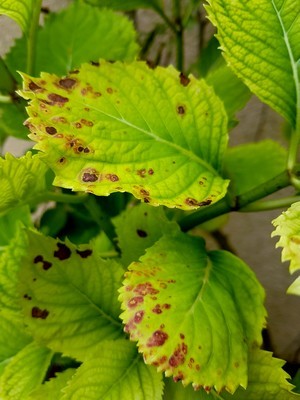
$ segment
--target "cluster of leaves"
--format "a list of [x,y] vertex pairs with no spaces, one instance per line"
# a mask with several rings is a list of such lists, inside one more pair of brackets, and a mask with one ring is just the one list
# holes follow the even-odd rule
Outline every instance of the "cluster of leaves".
[[[0,397],[7,400],[72,399],[111,399],[178,400],[184,397],[191,399],[290,399],[299,398],[282,367],[284,363],[260,348],[262,344],[262,330],[266,325],[263,289],[250,268],[238,257],[224,250],[207,251],[203,238],[184,233],[200,223],[231,211],[275,208],[280,203],[256,201],[284,186],[295,186],[295,195],[279,205],[295,203],[274,222],[284,260],[291,260],[291,272],[300,269],[300,252],[299,169],[297,163],[300,131],[299,30],[300,7],[291,0],[240,1],[237,13],[235,0],[210,0],[206,11],[218,30],[217,40],[213,37],[204,52],[210,57],[220,44],[229,67],[217,53],[208,64],[198,63],[201,80],[170,67],[150,68],[145,61],[137,61],[139,50],[133,25],[126,16],[115,12],[147,7],[158,13],[174,33],[180,51],[184,26],[199,6],[199,1],[190,1],[185,16],[175,0],[173,17],[167,15],[160,0],[105,1],[101,0],[74,1],[63,11],[47,16],[43,27],[38,27],[39,8],[35,2],[0,0],[0,12],[16,20],[24,32],[1,62],[0,103],[2,141],[9,135],[25,137],[20,121],[23,117],[23,103],[16,100],[15,89],[29,102],[27,125],[38,154],[29,153],[18,159],[10,155],[0,161],[0,239],[1,243],[0,264]],[[271,140],[228,149],[228,132],[237,122],[234,114],[250,99],[251,91],[282,115],[290,125],[292,132],[288,151]],[[38,205],[51,199],[56,204],[41,215],[34,225],[31,215]],[[300,295],[299,277],[289,290]],[[86,193],[71,195],[66,189]],[[296,392],[300,388],[295,377]]]

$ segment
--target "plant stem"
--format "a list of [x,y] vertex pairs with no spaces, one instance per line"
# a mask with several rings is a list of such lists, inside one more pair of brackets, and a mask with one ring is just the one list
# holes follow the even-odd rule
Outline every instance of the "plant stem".
[[114,243],[116,243],[114,241],[116,237],[115,229],[110,219],[106,213],[105,213],[97,202],[95,196],[91,195],[90,195],[87,200],[84,204],[86,208],[89,212],[93,219],[105,233],[110,240]]
[[153,8],[157,13],[166,23],[173,32],[176,33],[176,27],[168,17],[165,13],[163,9],[157,4],[154,3],[153,6]]
[[177,69],[180,71],[184,72],[184,42],[183,38],[184,30],[182,22],[181,9],[181,0],[174,0],[174,15],[176,30],[176,43],[177,55],[176,53]]
[[[300,164],[296,164],[291,172],[286,170],[270,180],[242,194],[232,197],[227,194],[224,198],[210,206],[201,209],[185,217],[178,222],[183,231],[187,231],[204,222],[221,215],[234,211],[244,211],[248,205],[271,194],[276,192],[281,189],[290,185],[292,176],[300,176]],[[259,211],[256,208],[255,211]],[[248,211],[254,211],[253,209]]]
[[39,23],[39,19],[42,2],[42,0],[36,0],[36,4],[33,8],[32,18],[31,21],[30,28],[28,32],[27,41],[27,59],[26,72],[29,74],[33,74],[34,72],[35,59],[36,47],[37,32]]
[[272,210],[280,208],[285,208],[298,201],[300,201],[300,196],[289,196],[291,197],[287,197],[279,199],[266,201],[259,201],[251,203],[245,207],[239,210],[239,211],[244,212],[248,212],[265,211]]

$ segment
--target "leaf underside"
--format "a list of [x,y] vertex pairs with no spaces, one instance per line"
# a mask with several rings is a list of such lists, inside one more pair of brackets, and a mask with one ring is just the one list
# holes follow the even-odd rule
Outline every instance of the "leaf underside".
[[209,0],[207,10],[212,23],[218,28],[218,36],[224,56],[230,66],[234,71],[258,97],[282,115],[295,127],[296,117],[300,104],[300,85],[298,65],[300,57],[300,2],[293,0],[263,0],[257,1],[239,0]]
[[162,205],[190,210],[211,204],[225,195],[228,182],[222,179],[219,174],[225,149],[227,144],[227,118],[222,104],[211,88],[191,76],[186,81],[173,67],[152,69],[142,62],[127,64],[117,62],[113,64],[104,61],[98,66],[85,64],[77,71],[65,78],[59,78],[53,75],[45,74],[36,79],[24,75],[24,89],[21,94],[31,101],[28,109],[29,119],[26,123],[31,131],[30,137],[39,143],[34,147],[45,152],[44,160],[54,170],[56,177],[53,184],[79,191],[85,191],[100,195],[108,195],[113,192],[130,192],[137,198],[152,205]]
[[233,393],[239,385],[247,387],[247,362],[248,346],[255,342],[260,343],[261,339],[260,332],[264,324],[265,312],[263,305],[263,291],[250,269],[240,260],[229,253],[218,251],[207,254],[203,242],[198,239],[179,234],[175,236],[166,236],[161,239],[137,262],[131,263],[121,290],[120,299],[124,312],[121,316],[125,325],[125,331],[129,332],[132,340],[138,341],[139,351],[143,353],[145,362],[157,366],[159,371],[165,371],[167,377],[172,375],[175,381],[182,380],[184,385],[192,382],[195,388],[204,387],[208,390],[214,387],[218,392],[224,388]]

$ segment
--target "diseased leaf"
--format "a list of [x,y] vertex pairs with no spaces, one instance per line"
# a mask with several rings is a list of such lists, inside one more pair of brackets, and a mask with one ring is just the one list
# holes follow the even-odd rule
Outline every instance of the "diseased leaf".
[[248,86],[253,93],[283,116],[295,127],[296,121],[297,108],[299,108],[300,94],[300,87],[298,63],[300,56],[300,2],[292,0],[255,0],[251,1],[245,0],[208,0],[209,5],[207,9],[211,20],[218,29],[217,37],[220,42],[226,60],[233,70]]
[[127,1],[121,0],[85,0],[85,2],[94,6],[103,7],[107,7],[111,8],[115,10],[128,11],[140,8],[154,8],[161,4],[161,0],[125,0]]
[[30,392],[42,383],[51,360],[53,354],[50,350],[33,342],[29,344],[17,354],[5,369],[0,379],[0,393],[1,399],[10,400],[22,400],[26,399]]
[[174,222],[169,221],[166,217],[163,208],[152,208],[144,204],[140,204],[129,208],[113,220],[115,226],[118,239],[118,245],[121,250],[122,262],[127,267],[132,261],[136,261],[144,254],[146,249],[150,247],[164,234],[180,231],[178,225]]
[[46,176],[48,169],[46,165],[40,161],[40,157],[36,155],[34,157],[29,151],[26,155],[18,159],[9,154],[6,154],[5,159],[0,158],[0,185],[1,189],[0,198],[0,215],[5,213],[14,208],[25,204],[35,200],[38,195],[46,191],[47,187]]
[[117,290],[120,286],[123,269],[113,260],[106,261],[101,258],[101,253],[87,245],[75,246],[68,242],[64,243],[28,230],[28,247],[27,254],[22,263],[23,267],[20,276],[20,295],[26,323],[35,339],[40,342],[45,344],[55,351],[60,352],[80,360],[84,360],[88,351],[92,350],[101,340],[118,338],[122,334],[121,323],[118,318],[120,310],[117,298]]
[[205,252],[204,241],[182,234],[174,236],[164,236],[140,258],[140,262],[135,262],[130,265],[119,297],[124,311],[121,317],[125,325],[125,331],[129,332],[132,340],[138,341],[139,351],[143,353],[145,362],[157,366],[159,371],[165,371],[167,377],[172,375],[175,381],[182,380],[184,385],[192,382],[195,388],[204,387],[208,391],[214,386],[218,392],[224,388],[233,393],[239,385],[247,387],[247,362],[248,346],[261,342],[261,330],[265,322],[265,310],[263,306],[263,290],[252,272],[241,260],[229,253],[222,251]]
[[63,394],[62,390],[66,387],[67,384],[71,379],[76,371],[76,369],[70,368],[60,373],[56,374],[56,376],[47,381],[33,392],[30,395],[27,400],[60,400]]
[[117,62],[113,64],[102,61],[99,67],[84,64],[78,73],[62,78],[42,73],[41,78],[35,79],[24,75],[24,91],[20,94],[31,100],[28,110],[29,116],[28,125],[31,131],[30,137],[39,143],[34,147],[45,152],[43,159],[57,175],[53,184],[75,190],[91,192],[97,195],[108,195],[113,192],[131,192],[135,197],[153,205],[162,205],[190,210],[205,206],[217,201],[225,195],[228,182],[220,177],[219,173],[227,143],[227,119],[222,103],[210,87],[192,77],[184,78],[173,67],[149,69],[145,63],[135,62],[128,65]]
[[207,392],[204,391],[204,389],[196,390],[191,386],[184,387],[180,382],[176,384],[172,379],[168,378],[165,381],[164,393],[163,400],[212,400],[216,398],[213,395],[209,396]]
[[231,180],[231,184],[235,194],[238,195],[248,191],[263,183],[281,173],[286,169],[287,151],[277,143],[271,140],[265,140],[257,143],[249,143],[241,145],[228,149],[225,158],[224,167],[225,175]]
[[30,26],[33,10],[35,6],[35,0],[0,0],[0,14],[3,14],[13,19],[18,23],[21,28],[23,32],[27,33]]
[[[51,13],[46,20],[45,26],[40,28],[38,32],[36,56],[34,68],[36,73],[43,71],[59,74],[67,74],[70,70],[78,67],[84,62],[97,62],[102,56],[110,60],[122,60],[130,61],[134,60],[137,55],[139,49],[136,41],[136,34],[132,22],[128,20],[125,16],[117,14],[110,10],[99,10],[80,1],[75,2],[71,2],[68,8],[63,10],[59,13]],[[5,61],[14,77],[20,81],[20,75],[15,71],[26,71],[26,51],[25,38],[16,40],[15,45],[5,57]]]
[[[300,269],[300,202],[296,202],[286,211],[282,213],[279,217],[272,221],[272,223],[276,228],[271,236],[281,236],[275,247],[282,247],[282,261],[290,261],[290,272],[291,274]],[[300,280],[298,277],[297,280],[292,284],[288,290],[289,293],[296,294],[300,295]]]
[[100,343],[94,351],[77,371],[73,379],[69,383],[68,387],[64,390],[65,394],[61,400],[82,400],[83,398],[93,400],[161,400],[163,388],[162,376],[156,372],[153,367],[146,366],[136,350],[136,346],[124,339],[113,341],[107,341]]

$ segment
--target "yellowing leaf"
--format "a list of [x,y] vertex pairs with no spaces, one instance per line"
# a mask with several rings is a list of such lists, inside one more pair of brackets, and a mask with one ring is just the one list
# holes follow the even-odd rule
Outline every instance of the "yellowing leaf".
[[77,71],[64,78],[43,74],[37,80],[24,75],[24,89],[21,94],[30,100],[28,127],[32,130],[30,137],[39,143],[34,147],[46,153],[43,158],[56,174],[54,184],[77,191],[84,191],[104,196],[116,191],[132,193],[135,197],[153,205],[162,205],[190,210],[205,206],[217,201],[225,195],[228,182],[220,177],[220,172],[224,153],[227,143],[227,119],[223,105],[210,87],[192,77],[185,79],[172,67],[166,68],[149,69],[145,63],[137,62],[126,64],[117,62],[113,64],[103,61],[97,66],[85,64]]
[[297,113],[299,112],[300,98],[299,64],[300,54],[300,2],[296,0],[208,0],[209,5],[207,9],[211,20],[218,29],[218,37],[226,60],[235,73],[246,83],[252,92],[286,118],[295,127]]
[[[300,270],[300,202],[298,202],[293,204],[288,210],[282,213],[279,217],[272,221],[273,224],[276,228],[274,232],[272,233],[272,237],[277,236],[281,236],[275,247],[282,247],[282,261],[290,261],[290,272],[293,273],[298,270]],[[300,295],[300,282],[299,277],[291,286],[288,291],[291,293]]]
[[239,385],[247,386],[248,345],[261,342],[261,330],[264,324],[265,312],[263,305],[263,290],[252,272],[241,260],[229,253],[221,251],[206,253],[203,241],[181,234],[174,236],[164,236],[137,262],[131,263],[121,290],[120,299],[124,311],[121,317],[125,324],[125,330],[130,333],[131,339],[138,341],[139,351],[143,353],[145,362],[157,366],[159,371],[164,371],[176,381],[182,380],[184,385],[192,382],[195,388],[205,387],[207,391],[215,388],[218,392],[224,388],[233,393]]

